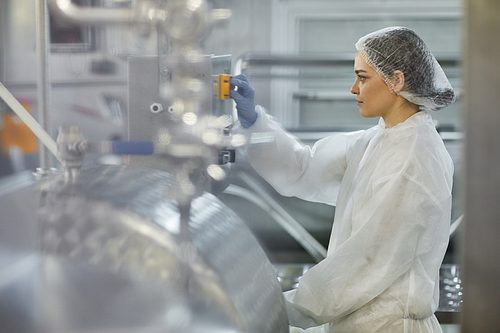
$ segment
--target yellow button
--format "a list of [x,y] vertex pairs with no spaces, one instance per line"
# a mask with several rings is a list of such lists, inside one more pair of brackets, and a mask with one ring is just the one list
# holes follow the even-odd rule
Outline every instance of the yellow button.
[[219,97],[221,100],[230,99],[230,75],[220,75],[219,87],[220,91]]

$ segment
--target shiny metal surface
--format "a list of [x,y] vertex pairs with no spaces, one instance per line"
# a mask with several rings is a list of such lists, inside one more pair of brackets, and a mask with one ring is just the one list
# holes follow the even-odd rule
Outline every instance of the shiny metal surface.
[[179,233],[179,211],[167,192],[173,181],[169,174],[151,169],[120,166],[93,166],[83,169],[72,183],[67,183],[63,174],[49,177],[34,184],[31,176],[15,186],[2,186],[5,190],[0,196],[0,208],[10,207],[11,213],[1,219],[0,256],[2,267],[0,274],[0,328],[13,332],[251,332],[288,332],[288,324],[281,291],[273,268],[255,239],[237,216],[212,195],[206,194],[192,201],[189,239],[183,239]]

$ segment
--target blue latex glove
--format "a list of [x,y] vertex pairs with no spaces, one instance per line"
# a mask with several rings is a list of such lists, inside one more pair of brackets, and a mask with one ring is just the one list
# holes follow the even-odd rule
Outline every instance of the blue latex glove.
[[254,90],[250,85],[245,75],[241,74],[230,79],[230,84],[238,87],[238,91],[230,90],[230,96],[235,100],[238,117],[243,128],[247,128],[251,127],[255,123],[258,114],[255,110],[254,97]]

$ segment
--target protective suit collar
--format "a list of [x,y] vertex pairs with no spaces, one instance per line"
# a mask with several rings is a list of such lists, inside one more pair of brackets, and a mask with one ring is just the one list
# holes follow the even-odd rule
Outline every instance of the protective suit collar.
[[386,131],[408,129],[408,128],[422,125],[428,122],[432,122],[432,117],[428,112],[424,110],[420,110],[403,122],[398,124],[395,126],[390,128],[386,128],[383,118],[380,118],[378,125],[382,130]]

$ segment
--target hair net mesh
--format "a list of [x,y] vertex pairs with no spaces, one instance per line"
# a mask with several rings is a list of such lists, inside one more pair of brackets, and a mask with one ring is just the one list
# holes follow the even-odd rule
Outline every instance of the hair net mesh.
[[395,71],[400,70],[404,75],[404,86],[398,94],[413,103],[431,110],[439,110],[454,102],[455,98],[455,93],[444,72],[439,64],[422,39],[411,29],[403,27],[390,27],[373,32],[359,39],[356,45],[357,50],[361,53],[367,63],[374,68],[392,90],[394,88],[392,79]]

